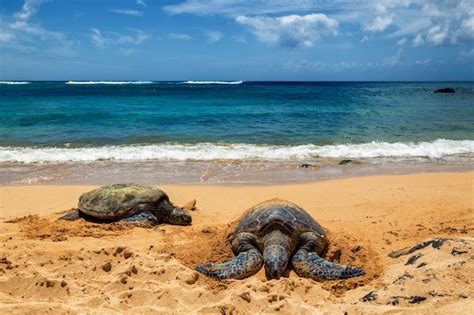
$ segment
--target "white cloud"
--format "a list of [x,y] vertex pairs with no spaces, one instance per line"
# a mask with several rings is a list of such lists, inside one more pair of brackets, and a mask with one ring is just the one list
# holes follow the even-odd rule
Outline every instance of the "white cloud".
[[146,7],[146,4],[144,0],[137,0],[137,5],[141,5],[145,7]]
[[418,60],[414,63],[417,65],[425,65],[423,66],[431,65],[433,62],[431,58],[427,58],[423,60]]
[[250,26],[255,36],[262,41],[272,43],[277,43],[285,47],[296,47],[302,45],[306,47],[310,47],[314,45],[317,40],[324,37],[337,35],[337,31],[339,23],[334,19],[328,17],[324,14],[310,14],[308,15],[292,15],[277,17],[267,17],[259,16],[253,17],[243,16],[239,16],[235,19],[239,24]]
[[364,43],[368,41],[369,41],[370,38],[366,35],[364,35],[360,41],[360,43]]
[[209,15],[224,15],[234,17],[241,15],[252,15],[275,14],[279,14],[287,12],[304,11],[309,11],[314,10],[321,6],[320,0],[274,0],[270,1],[266,0],[253,0],[249,1],[239,0],[186,0],[180,3],[171,5],[167,5],[162,8],[170,14],[186,14]]
[[321,61],[315,61],[304,59],[293,59],[286,62],[283,66],[285,70],[297,72],[321,72],[325,71],[330,72],[337,72],[350,71],[353,69],[385,69],[394,67],[404,65],[403,60],[404,54],[403,49],[400,48],[395,55],[385,58],[385,59],[372,62],[346,61],[327,62]]
[[54,31],[47,30],[38,25],[34,25],[22,20],[18,21],[15,21],[10,24],[10,29],[27,34],[32,35],[37,38],[44,41],[52,40],[57,41],[63,43],[67,43],[68,41],[63,33]]
[[94,44],[99,47],[104,47],[106,43],[106,39],[102,36],[102,34],[100,30],[95,28],[91,28],[91,39]]
[[[293,14],[304,16],[315,11],[325,14],[343,25],[348,24],[354,27],[360,27],[361,37],[367,32],[372,33],[380,32],[387,38],[398,38],[415,36],[421,34],[426,44],[434,45],[453,44],[460,44],[468,42],[474,42],[474,0],[376,0],[358,1],[336,0],[229,0],[183,0],[175,4],[163,6],[163,10],[171,14],[221,15],[225,17],[235,18],[241,16],[250,18],[261,19],[265,18],[274,19],[278,16]],[[349,30],[345,34],[353,33],[353,28],[344,26],[343,30]],[[253,33],[263,33],[255,29]]]
[[396,54],[387,58],[386,58],[382,61],[381,65],[387,67],[393,67],[398,65],[401,64],[403,57],[403,49],[401,48],[399,48]]
[[0,31],[0,42],[7,42],[14,38],[14,34],[13,36],[12,34]]
[[20,11],[14,14],[14,19],[9,25],[11,29],[20,32],[29,34],[38,37],[42,40],[56,40],[62,42],[66,42],[66,39],[63,33],[60,32],[50,31],[43,28],[39,25],[32,24],[28,21],[39,11],[40,5],[45,1],[41,0],[26,0]]
[[473,41],[474,39],[474,14],[468,18],[464,19],[461,23],[460,27],[455,33],[453,38],[453,42],[456,43],[469,41]]
[[474,39],[474,1],[470,0],[453,0],[451,1],[439,1],[425,4],[424,10],[430,14],[431,14],[432,22],[432,27],[428,30],[427,37],[433,44],[438,45],[447,43],[454,44],[465,42],[472,42]]
[[193,38],[190,35],[186,34],[170,33],[168,35],[169,38],[179,40],[190,40]]
[[377,2],[374,7],[376,12],[380,14],[385,14],[387,13],[387,9],[385,5],[383,3],[379,2]]
[[392,24],[393,20],[393,16],[377,16],[373,22],[365,25],[364,28],[366,31],[377,32],[381,32],[385,30],[388,26]]
[[443,26],[437,25],[430,28],[427,35],[427,40],[436,45],[439,45],[443,43],[447,37],[448,33],[448,26]]
[[119,14],[127,15],[132,16],[143,16],[144,14],[142,11],[129,9],[108,9],[108,11]]
[[223,37],[223,36],[222,32],[211,30],[206,30],[204,31],[203,31],[206,37],[207,37],[209,42],[212,43],[220,41]]
[[398,46],[402,46],[406,44],[407,43],[407,39],[405,38],[401,38],[403,39],[400,39],[397,43]]
[[11,47],[24,52],[56,55],[63,57],[70,57],[75,55],[75,47],[79,43],[68,39],[64,33],[58,31],[54,31],[43,28],[40,24],[31,22],[33,18],[39,11],[41,4],[48,1],[42,0],[25,0],[21,10],[13,14],[11,18],[4,19],[9,28],[8,32],[2,32],[6,34],[2,38],[2,42],[8,42]]
[[415,48],[416,47],[423,45],[425,41],[424,40],[421,34],[418,34],[413,40],[412,44]]
[[24,20],[24,21],[28,20],[34,15],[37,13],[42,2],[45,2],[42,0],[25,0],[24,4],[22,7],[21,11],[15,13],[14,17],[20,20]]
[[107,46],[133,45],[140,45],[145,41],[151,36],[141,30],[133,29],[128,29],[130,34],[125,34],[113,32],[102,33],[102,31],[96,28],[91,28],[91,32],[90,36],[92,43],[98,47],[103,48]]

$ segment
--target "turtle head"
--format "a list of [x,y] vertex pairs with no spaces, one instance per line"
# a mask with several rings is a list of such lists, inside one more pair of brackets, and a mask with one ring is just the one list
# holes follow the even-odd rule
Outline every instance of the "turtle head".
[[264,248],[263,253],[264,263],[266,274],[269,279],[278,279],[284,275],[287,269],[290,253],[290,240],[288,236],[278,230],[274,230],[265,236],[264,243]]
[[171,224],[180,225],[190,225],[192,222],[192,218],[190,214],[187,210],[178,207],[174,207],[166,218],[166,222]]
[[165,222],[170,224],[179,225],[190,225],[192,222],[192,218],[190,214],[187,210],[174,206],[169,200],[165,199],[166,200],[161,200],[158,204],[155,215],[160,219]]

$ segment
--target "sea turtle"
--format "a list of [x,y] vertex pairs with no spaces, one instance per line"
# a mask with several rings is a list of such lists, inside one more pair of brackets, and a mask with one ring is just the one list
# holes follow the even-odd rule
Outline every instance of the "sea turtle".
[[329,262],[320,256],[328,244],[328,240],[324,230],[305,210],[293,203],[277,199],[273,199],[257,205],[246,211],[241,217],[235,230],[229,236],[233,251],[236,256],[233,260],[218,264],[210,263],[198,266],[195,270],[210,277],[220,279],[240,279],[248,277],[258,272],[261,267],[265,265],[266,274],[268,279],[277,279],[286,274],[289,264],[298,275],[320,281],[327,280],[344,279],[364,275],[364,271],[361,269]]
[[192,221],[191,215],[187,211],[172,204],[165,192],[157,188],[150,187],[133,184],[113,184],[115,185],[104,186],[82,194],[79,199],[78,208],[58,219],[67,220],[76,220],[80,218],[84,218],[88,220],[100,222],[109,222],[123,220],[129,223],[142,223],[155,224],[163,222],[178,225],[190,225]]

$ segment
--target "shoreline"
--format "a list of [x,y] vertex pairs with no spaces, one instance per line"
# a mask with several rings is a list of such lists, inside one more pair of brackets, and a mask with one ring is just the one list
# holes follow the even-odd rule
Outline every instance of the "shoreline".
[[353,159],[329,161],[260,162],[256,161],[189,161],[183,162],[169,161],[122,162],[100,161],[84,163],[65,163],[53,164],[35,163],[31,164],[13,163],[0,163],[0,185],[102,185],[120,182],[131,182],[147,185],[194,185],[278,185],[304,183],[328,180],[358,177],[425,173],[460,172],[467,172],[474,171],[470,158],[463,161],[452,161],[388,160],[368,161]]
[[[193,199],[197,199],[197,210],[192,212],[193,224],[187,227],[164,225],[149,228],[129,227],[119,224],[96,224],[83,221],[67,222],[54,220],[62,213],[75,206],[81,193],[92,189],[96,185],[0,185],[0,247],[0,311],[9,313],[48,312],[49,307],[59,312],[113,312],[161,313],[166,312],[205,313],[234,312],[239,313],[280,312],[284,314],[326,312],[333,313],[366,313],[403,312],[464,314],[474,307],[474,289],[470,276],[474,271],[474,195],[474,171],[382,176],[368,176],[303,183],[272,185],[159,185],[176,205],[182,205]],[[249,207],[272,198],[289,200],[303,207],[325,228],[331,241],[326,259],[365,268],[367,276],[341,281],[318,282],[298,277],[292,270],[288,277],[267,281],[263,271],[243,280],[216,282],[196,273],[193,269],[199,264],[211,261],[222,262],[233,256],[226,238],[232,223]],[[428,245],[409,254],[391,258],[388,254],[438,239],[439,248]],[[125,258],[117,249],[124,248],[131,253],[131,258]],[[106,273],[101,266],[108,261],[112,264],[112,270]],[[409,259],[417,262],[408,264]]]

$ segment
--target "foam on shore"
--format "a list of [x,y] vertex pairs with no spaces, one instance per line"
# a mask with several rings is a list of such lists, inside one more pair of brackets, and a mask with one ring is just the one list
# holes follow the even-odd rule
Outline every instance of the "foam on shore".
[[313,144],[288,146],[244,144],[220,144],[212,143],[182,144],[168,143],[164,144],[109,146],[72,148],[54,147],[0,147],[0,162],[40,163],[83,162],[89,162],[101,160],[132,161],[160,160],[173,161],[247,160],[280,161],[308,160],[314,158],[356,158],[365,159],[389,157],[394,158],[404,158],[419,157],[437,159],[454,155],[474,153],[474,140],[451,140],[439,139],[432,142],[404,143],[373,142],[358,144],[345,144],[318,146]]

